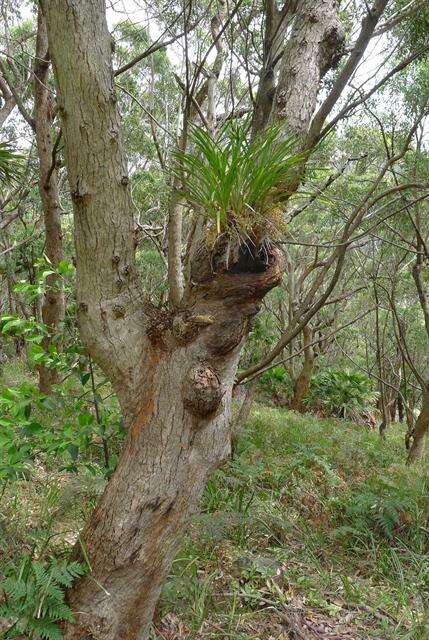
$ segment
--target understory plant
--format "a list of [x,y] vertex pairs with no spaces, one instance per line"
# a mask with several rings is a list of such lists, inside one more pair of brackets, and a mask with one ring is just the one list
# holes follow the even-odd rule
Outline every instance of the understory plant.
[[66,603],[64,589],[71,586],[75,578],[82,576],[85,572],[85,567],[77,562],[69,562],[65,560],[50,559],[44,562],[34,559],[29,555],[25,555],[18,563],[12,562],[5,568],[5,577],[0,583],[0,618],[4,619],[7,627],[2,638],[19,638],[23,634],[32,640],[61,640],[62,634],[57,622],[63,620],[72,620],[72,611]]
[[20,154],[16,153],[8,142],[0,142],[0,186],[9,185],[13,183],[18,177],[20,173],[22,157]]
[[371,379],[359,372],[328,369],[312,375],[309,393],[306,398],[305,402],[308,407],[320,408],[330,415],[342,418],[356,419],[364,412],[371,410],[376,402],[377,394],[372,388]]

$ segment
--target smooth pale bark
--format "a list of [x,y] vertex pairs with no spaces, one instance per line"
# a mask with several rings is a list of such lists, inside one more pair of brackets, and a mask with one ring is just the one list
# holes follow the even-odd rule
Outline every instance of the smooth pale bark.
[[407,464],[411,464],[417,461],[423,457],[425,449],[425,443],[427,435],[429,431],[429,381],[422,391],[422,404],[420,413],[416,421],[412,434],[412,442],[408,453]]
[[314,350],[311,345],[312,335],[308,326],[303,328],[302,335],[303,333],[304,361],[300,372],[294,383],[293,394],[290,405],[291,409],[295,410],[301,413],[305,413],[305,406],[303,401],[310,388],[310,382],[314,367],[314,363],[315,357]]
[[53,0],[41,3],[47,22],[50,48],[58,94],[58,108],[62,123],[69,181],[74,211],[74,225],[77,271],[76,291],[79,328],[86,347],[111,380],[122,404],[126,422],[130,421],[139,404],[138,390],[142,384],[147,366],[145,359],[146,348],[144,331],[145,309],[137,280],[135,267],[132,205],[128,187],[128,175],[120,130],[120,121],[111,63],[111,41],[105,18],[105,3],[101,0],[85,0],[81,2]]
[[[45,232],[45,243],[44,252],[54,270],[58,268],[59,263],[63,260],[61,217],[57,170],[52,168],[53,158],[53,147],[51,126],[53,115],[53,99],[48,88],[50,61],[48,51],[48,42],[46,26],[43,16],[39,10],[36,49],[36,58],[34,70],[34,125],[39,165],[39,191],[43,208]],[[53,336],[57,335],[64,317],[65,303],[61,279],[55,273],[49,275],[46,279],[46,292],[44,296],[42,307],[42,319],[47,327],[49,333],[43,340],[42,345],[47,352]],[[52,385],[58,381],[58,375],[56,369],[43,366],[39,366],[39,389],[45,393],[50,393]]]

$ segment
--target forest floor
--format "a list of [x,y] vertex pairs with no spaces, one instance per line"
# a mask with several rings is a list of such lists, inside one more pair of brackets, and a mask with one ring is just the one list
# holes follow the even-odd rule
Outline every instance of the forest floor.
[[[385,639],[422,640],[429,638],[429,618],[424,614],[429,600],[429,563],[426,559],[429,545],[429,456],[413,469],[404,465],[403,426],[393,425],[384,441],[362,426],[338,420],[322,420],[256,404],[246,428],[237,441],[233,459],[212,477],[204,494],[201,513],[192,521],[158,606],[152,640],[312,640],[316,639],[347,640]],[[2,488],[0,507],[0,576],[8,562],[17,562],[26,552],[36,557],[67,554],[105,485],[105,480],[92,463],[76,461],[76,468],[66,468],[61,457],[44,456],[34,462],[26,475]],[[55,408],[59,425],[65,419]]]
[[164,593],[153,635],[157,640],[201,639],[268,640],[334,639],[339,640],[382,639],[421,640],[429,638],[428,598],[429,594],[428,529],[429,501],[428,458],[413,470],[404,466],[403,427],[395,424],[383,443],[377,433],[344,421],[320,420],[286,411],[257,406],[237,445],[234,459],[211,479],[205,494],[202,514],[195,518]]

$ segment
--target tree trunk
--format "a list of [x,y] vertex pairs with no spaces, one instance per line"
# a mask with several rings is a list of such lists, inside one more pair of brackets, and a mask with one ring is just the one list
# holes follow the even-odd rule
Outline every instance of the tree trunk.
[[314,350],[310,345],[312,338],[312,334],[308,326],[303,328],[302,335],[303,333],[304,360],[302,368],[297,378],[294,383],[293,394],[290,405],[290,408],[301,413],[305,413],[305,406],[303,402],[304,399],[309,390],[311,377],[314,369],[314,363],[315,357]]
[[272,266],[259,273],[225,273],[208,282],[200,283],[193,292],[192,315],[177,315],[172,319],[159,316],[146,330],[149,341],[143,357],[147,369],[138,391],[138,402],[127,421],[130,425],[127,441],[116,469],[99,504],[80,538],[80,559],[89,558],[91,572],[69,593],[69,601],[75,613],[76,623],[67,630],[66,638],[70,640],[90,633],[104,640],[146,639],[160,590],[170,568],[184,526],[197,505],[208,475],[229,456],[231,436],[229,423],[233,382],[243,340],[262,297],[281,278],[282,264],[280,255],[272,253]]
[[[53,100],[48,87],[49,81],[49,69],[50,63],[48,49],[48,40],[45,19],[39,10],[36,49],[36,55],[34,71],[35,81],[34,87],[35,105],[34,123],[39,164],[39,191],[43,208],[45,231],[45,254],[50,263],[52,270],[56,270],[63,257],[62,243],[61,214],[57,173],[54,162],[51,125],[53,116]],[[57,340],[61,324],[64,318],[65,306],[61,278],[54,272],[46,278],[46,291],[42,306],[42,319],[48,330],[48,335],[42,340],[42,345],[47,352],[54,336]],[[39,387],[41,392],[50,393],[52,385],[58,381],[58,375],[55,369],[40,365],[39,370]]]
[[404,410],[404,402],[401,393],[398,393],[397,402],[398,420],[401,424],[404,420],[405,415]]
[[407,461],[407,464],[411,464],[417,461],[423,457],[425,448],[425,442],[429,429],[429,381],[423,390],[422,397],[422,403],[421,410],[414,427],[412,435],[412,443],[409,449]]
[[77,301],[80,333],[89,351],[111,379],[123,411],[128,434],[124,450],[100,502],[79,539],[80,556],[88,559],[92,571],[67,594],[76,619],[66,630],[66,638],[75,639],[90,634],[102,640],[146,640],[159,592],[170,568],[185,523],[197,505],[209,473],[230,455],[230,411],[232,386],[243,341],[264,295],[281,280],[283,266],[282,253],[273,247],[260,256],[244,254],[231,271],[213,273],[206,243],[197,251],[190,267],[191,284],[182,303],[182,310],[171,316],[143,301],[134,261],[132,210],[111,66],[105,63],[110,60],[110,39],[101,0],[90,0],[78,3],[68,0],[44,2],[66,146],[68,172],[74,207],[77,272]]
[[320,0],[316,3],[312,0],[298,0],[297,4],[296,15],[280,66],[279,79],[274,98],[272,115],[273,121],[286,121],[288,127],[297,134],[306,134],[315,109],[321,80],[326,73],[335,63],[336,57],[341,55],[344,45],[344,32],[338,16],[339,0]]
[[406,417],[407,431],[405,437],[405,446],[408,452],[409,448],[410,450],[411,442],[414,430],[414,397],[407,400],[406,409]]
[[389,404],[389,408],[391,423],[395,422],[397,413],[398,395],[397,393],[391,400]]
[[373,282],[374,296],[376,305],[375,309],[376,349],[376,359],[378,368],[379,380],[379,390],[380,392],[378,405],[381,413],[381,421],[379,427],[379,433],[381,438],[385,438],[385,433],[391,423],[390,414],[387,406],[386,393],[386,386],[384,382],[383,367],[384,355],[382,345],[379,314],[380,306],[377,285],[375,279]]
[[[262,249],[255,241],[241,247],[235,262],[219,261],[214,272],[212,256],[206,242],[194,247],[187,268],[189,279],[179,306],[169,314],[144,300],[134,259],[133,216],[111,61],[111,41],[106,22],[104,0],[41,0],[46,20],[58,94],[58,107],[64,132],[68,175],[74,208],[77,275],[77,303],[80,334],[89,352],[112,382],[123,412],[128,434],[118,465],[99,503],[81,535],[76,553],[90,565],[90,572],[67,594],[76,620],[65,629],[68,640],[92,636],[100,640],[146,640],[158,597],[190,514],[195,510],[209,473],[229,456],[231,395],[240,353],[251,323],[265,294],[282,280],[283,254],[265,239]],[[300,88],[306,106],[305,92],[314,93],[314,86]],[[314,32],[315,41],[325,48],[326,42]],[[325,32],[323,20],[319,29]]]
[[244,398],[238,411],[237,414],[233,420],[231,444],[232,448],[231,456],[233,457],[235,453],[236,442],[246,423],[250,415],[257,387],[258,379],[257,376],[250,381],[250,382],[245,390]]

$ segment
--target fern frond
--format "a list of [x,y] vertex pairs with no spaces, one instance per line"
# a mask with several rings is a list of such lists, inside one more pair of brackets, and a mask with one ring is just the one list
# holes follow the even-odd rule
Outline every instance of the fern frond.
[[35,638],[33,639],[40,638],[44,640],[62,640],[63,635],[59,627],[53,622],[43,619],[38,620],[30,620],[28,623],[28,629],[30,632],[30,637]]

